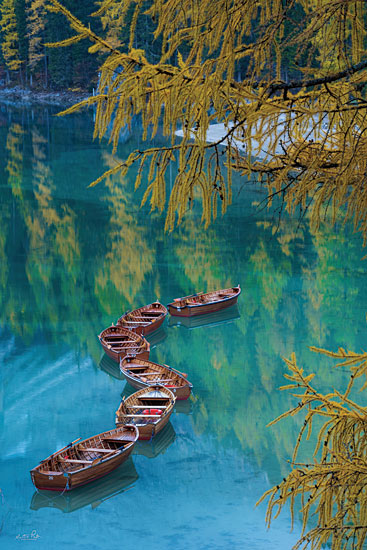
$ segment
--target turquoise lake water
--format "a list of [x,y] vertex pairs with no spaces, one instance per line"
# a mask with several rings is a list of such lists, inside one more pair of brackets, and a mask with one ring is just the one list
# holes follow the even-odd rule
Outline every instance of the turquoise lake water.
[[[1,443],[0,468],[0,548],[11,549],[30,544],[38,549],[123,550],[237,550],[290,549],[300,534],[300,518],[290,533],[290,516],[285,510],[268,530],[265,524],[266,505],[254,506],[261,495],[285,475],[301,420],[296,418],[267,429],[266,424],[293,404],[292,397],[276,389],[283,384],[284,362],[293,351],[308,372],[316,372],[319,388],[344,387],[346,374],[308,349],[309,344],[330,349],[340,346],[357,351],[365,346],[367,299],[365,290],[366,264],[360,236],[341,226],[311,231],[307,221],[283,216],[275,233],[277,214],[259,207],[265,196],[258,186],[235,179],[232,206],[205,232],[200,223],[200,208],[196,207],[174,233],[164,234],[164,218],[139,206],[144,189],[134,192],[134,176],[112,178],[88,190],[88,184],[114,164],[108,143],[92,142],[93,121],[91,112],[60,119],[48,107],[20,108],[0,105],[0,364]],[[124,312],[158,299],[164,304],[179,296],[239,284],[243,287],[237,307],[190,324],[171,318],[151,338],[151,359],[185,371],[194,387],[192,400],[178,403],[168,426],[154,441],[138,443],[131,459],[112,474],[95,483],[63,495],[35,491],[28,471],[52,452],[79,437],[84,438],[114,427],[114,415],[122,396],[131,393],[114,363],[103,355],[96,335]],[[120,146],[117,156],[121,159],[141,144],[139,127],[135,127]]]

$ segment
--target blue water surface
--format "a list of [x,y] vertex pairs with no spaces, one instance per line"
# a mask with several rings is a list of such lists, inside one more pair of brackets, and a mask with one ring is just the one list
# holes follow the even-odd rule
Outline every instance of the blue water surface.
[[[0,544],[4,550],[33,544],[36,549],[123,550],[245,550],[288,550],[299,540],[301,517],[296,513],[293,532],[288,508],[266,529],[265,520],[266,503],[256,507],[257,500],[289,471],[289,459],[302,420],[295,417],[267,429],[266,425],[294,403],[292,396],[278,390],[286,368],[282,359],[293,352],[308,372],[316,372],[318,388],[344,387],[347,374],[308,349],[309,344],[334,350],[338,345],[358,351],[363,347],[367,304],[364,281],[366,274],[361,238],[344,226],[311,228],[307,220],[283,215],[279,224],[275,213],[260,207],[265,195],[257,185],[235,179],[232,204],[224,217],[220,217],[206,230],[202,226],[199,200],[174,233],[164,233],[164,217],[140,205],[147,174],[140,190],[134,193],[134,175],[110,177],[92,189],[87,185],[115,163],[107,142],[92,142],[93,112],[88,112],[60,119],[53,116],[56,109],[45,107],[22,108],[3,105],[0,110],[0,364],[1,441],[0,470]],[[178,404],[168,426],[154,441],[138,443],[131,459],[108,477],[64,495],[35,490],[28,471],[52,452],[79,437],[84,438],[111,428],[121,397],[132,392],[120,376],[117,366],[103,354],[96,335],[126,311],[158,299],[165,304],[179,296],[239,284],[243,290],[236,308],[191,323],[171,318],[151,338],[151,359],[185,371],[195,388],[191,399]],[[138,125],[120,146],[116,156],[122,160],[136,147],[142,147]],[[156,137],[154,144],[163,144],[163,137]]]

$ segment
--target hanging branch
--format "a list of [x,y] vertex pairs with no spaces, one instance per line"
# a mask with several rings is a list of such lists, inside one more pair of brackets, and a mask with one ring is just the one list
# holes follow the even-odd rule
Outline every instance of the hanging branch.
[[[331,540],[333,550],[362,549],[367,536],[367,440],[366,436],[367,420],[367,407],[360,406],[348,397],[356,378],[362,374],[360,362],[366,368],[366,354],[355,354],[339,348],[337,354],[311,347],[313,351],[344,360],[340,365],[348,366],[352,372],[352,378],[344,394],[336,390],[328,394],[320,393],[311,383],[315,375],[305,375],[304,370],[297,365],[295,354],[285,360],[289,373],[284,375],[289,384],[279,389],[290,391],[297,400],[297,405],[271,422],[269,427],[284,418],[305,412],[305,418],[297,439],[292,458],[289,462],[291,470],[281,483],[267,491],[258,502],[268,499],[266,520],[268,524],[279,515],[286,503],[290,502],[293,526],[297,502],[300,498],[300,511],[303,523],[301,536],[294,549],[303,549],[319,550]],[[319,416],[324,422],[319,432],[313,455],[313,460],[309,463],[298,463],[297,457],[302,439],[311,437],[313,420]],[[308,529],[308,519],[312,512],[316,526]],[[352,538],[352,546],[347,545]]]

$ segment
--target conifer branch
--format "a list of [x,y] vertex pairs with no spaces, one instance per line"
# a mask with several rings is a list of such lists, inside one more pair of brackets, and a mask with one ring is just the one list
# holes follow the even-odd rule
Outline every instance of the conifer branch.
[[[162,201],[168,199],[166,227],[172,228],[176,219],[181,221],[195,186],[202,196],[203,220],[206,225],[216,216],[217,200],[221,203],[223,213],[231,200],[231,175],[234,170],[246,177],[253,177],[267,189],[269,207],[276,196],[281,196],[280,213],[301,208],[316,230],[324,217],[329,204],[333,223],[339,213],[345,222],[352,220],[355,229],[367,236],[367,194],[362,192],[366,174],[367,140],[366,136],[367,118],[364,77],[367,65],[364,53],[367,47],[367,38],[364,29],[365,15],[360,2],[351,0],[347,3],[343,0],[327,0],[316,7],[302,1],[303,18],[294,15],[301,5],[299,0],[275,0],[257,3],[252,0],[200,0],[200,11],[174,2],[154,0],[144,17],[150,17],[155,25],[155,37],[162,39],[162,52],[158,63],[150,63],[144,51],[132,48],[143,3],[132,0],[104,0],[95,14],[108,22],[109,15],[120,9],[119,24],[123,25],[130,10],[134,13],[130,29],[129,43],[117,48],[105,38],[98,36],[78,20],[57,0],[50,0],[52,9],[66,15],[76,35],[64,42],[87,38],[93,43],[90,51],[106,53],[96,98],[79,106],[96,105],[94,137],[101,137],[111,128],[110,139],[115,152],[122,127],[131,125],[133,117],[141,116],[144,139],[153,137],[162,123],[164,134],[171,140],[172,152],[177,152],[178,174],[170,197],[163,191],[165,175],[163,170],[153,171],[154,176],[144,197],[150,197],[152,208],[165,209]],[[291,44],[296,50],[299,78],[282,79],[282,58]],[[224,124],[225,131],[214,143],[204,144],[212,125],[218,123]],[[146,155],[135,157],[134,164],[151,158],[155,154],[147,149]],[[219,161],[215,150],[222,146],[226,162]],[[242,63],[247,68],[238,81],[236,73]],[[179,145],[175,133],[180,127],[184,136]],[[209,150],[213,170],[204,158]],[[194,166],[200,167],[197,179],[193,179]],[[161,166],[167,169],[172,161],[165,160]]]

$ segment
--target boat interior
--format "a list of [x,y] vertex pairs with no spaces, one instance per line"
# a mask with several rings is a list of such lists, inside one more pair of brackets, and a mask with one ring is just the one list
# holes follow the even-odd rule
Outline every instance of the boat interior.
[[137,392],[126,399],[121,401],[119,408],[116,412],[117,421],[130,421],[134,422],[134,418],[140,423],[144,423],[158,421],[160,416],[165,413],[167,409],[172,408],[175,400],[168,393],[164,393],[163,389],[159,387],[153,390],[149,389]]
[[42,473],[47,473],[72,472],[93,464],[94,465],[100,461],[113,455],[122,450],[133,442],[129,438],[129,434],[114,434],[112,433],[94,437],[86,441],[67,447],[49,458],[41,462],[37,469]]
[[145,382],[154,384],[157,383],[171,383],[175,386],[187,385],[187,381],[180,375],[167,367],[156,364],[152,364],[148,362],[144,363],[125,362],[122,367],[127,373],[136,377]]

